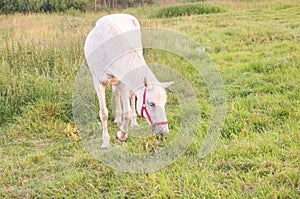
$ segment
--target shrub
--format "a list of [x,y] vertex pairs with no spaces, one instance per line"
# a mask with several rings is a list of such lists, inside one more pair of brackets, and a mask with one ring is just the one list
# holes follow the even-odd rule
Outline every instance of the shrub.
[[17,0],[1,0],[0,3],[0,14],[7,14],[14,13],[19,6],[19,4]]
[[164,7],[160,9],[153,15],[150,17],[159,18],[166,18],[183,16],[187,15],[188,16],[193,15],[197,15],[213,13],[218,13],[223,11],[224,10],[219,7],[207,4],[201,3],[192,3],[188,4],[181,4],[173,6],[170,6]]
[[74,9],[82,11],[86,10],[88,4],[88,0],[2,0],[0,3],[0,14],[9,14],[17,12],[26,13],[35,12],[33,13],[40,12],[62,12],[70,9]]

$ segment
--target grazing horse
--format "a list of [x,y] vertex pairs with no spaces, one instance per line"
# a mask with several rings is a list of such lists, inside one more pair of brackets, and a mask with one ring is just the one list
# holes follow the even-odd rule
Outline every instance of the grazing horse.
[[[116,138],[124,142],[127,137],[128,127],[131,119],[132,126],[136,124],[135,103],[135,95],[137,99],[136,104],[137,112],[152,125],[152,132],[158,135],[167,135],[169,132],[167,119],[165,111],[165,106],[167,99],[165,88],[173,84],[173,82],[160,83],[146,64],[143,55],[143,51],[141,37],[140,23],[135,17],[127,14],[113,14],[102,17],[98,20],[95,26],[88,35],[86,39],[84,49],[86,60],[92,74],[95,88],[99,100],[100,108],[99,114],[102,125],[102,136],[103,142],[100,148],[106,148],[110,147],[110,137],[107,126],[108,114],[108,110],[106,104],[105,91],[108,86],[112,85],[114,93],[116,97],[116,117],[115,122],[121,122],[120,129],[117,133]],[[123,112],[119,101],[121,97],[123,108]],[[123,113],[123,118],[120,117]]]

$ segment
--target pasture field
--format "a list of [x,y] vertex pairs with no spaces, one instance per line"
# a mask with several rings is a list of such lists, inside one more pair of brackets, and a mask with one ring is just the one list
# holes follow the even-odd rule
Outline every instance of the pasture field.
[[[97,19],[106,13],[80,13],[73,10],[63,14],[37,14],[0,16],[0,48],[1,62],[0,85],[0,198],[7,198],[300,198],[300,60],[300,4],[298,0],[278,1],[235,0],[225,1],[212,0],[208,2],[225,10],[220,13],[164,18],[149,17],[160,8],[155,7],[130,9],[122,11],[133,14],[139,18],[142,27],[159,27],[177,31],[190,37],[204,46],[217,66],[224,83],[226,94],[226,119],[216,149],[203,159],[198,156],[198,152],[210,122],[211,112],[208,93],[201,76],[197,76],[188,63],[165,52],[146,50],[145,55],[148,62],[159,62],[173,67],[189,81],[195,90],[201,106],[201,123],[197,138],[179,159],[165,168],[155,172],[143,174],[122,173],[104,165],[85,151],[75,129],[72,113],[72,96],[75,78],[80,66],[84,63],[83,47],[85,38]],[[155,139],[144,140],[130,137],[126,144],[125,148],[139,152],[150,152],[149,148],[157,147]],[[167,141],[172,140],[172,128],[175,133],[178,116],[176,110],[176,99],[170,98],[168,117],[170,118],[171,136]],[[110,116],[110,131],[113,143],[119,144],[113,137],[117,129]],[[159,143],[158,147],[164,146]]]

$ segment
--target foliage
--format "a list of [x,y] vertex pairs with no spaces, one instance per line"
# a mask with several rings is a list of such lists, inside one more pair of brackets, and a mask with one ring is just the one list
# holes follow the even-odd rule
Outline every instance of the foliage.
[[214,5],[212,5],[201,3],[189,3],[185,4],[181,4],[173,6],[168,6],[160,8],[157,12],[150,16],[153,16],[151,17],[163,18],[167,18],[183,16],[197,15],[214,13],[218,13],[223,11],[224,10],[219,7]]
[[85,11],[87,6],[88,0],[3,0],[0,4],[0,14],[6,14],[18,12],[26,13],[39,12],[62,12],[71,8],[76,9],[83,11]]
[[153,4],[154,2],[154,0],[100,0],[100,4],[104,7],[111,9],[118,8],[127,8],[132,7],[143,6],[145,4]]
[[185,3],[190,2],[203,2],[207,0],[181,0],[179,1]]
[[91,0],[2,0],[0,3],[0,14],[9,14],[19,12],[25,13],[46,12],[61,12],[66,11],[72,9],[83,11],[100,8],[103,9],[114,9],[118,8],[118,9],[131,7],[140,6],[144,4],[152,4],[155,2],[152,0],[95,0],[97,1]]
[[8,14],[13,13],[17,10],[18,6],[19,5],[17,0],[2,0],[0,3],[0,14]]

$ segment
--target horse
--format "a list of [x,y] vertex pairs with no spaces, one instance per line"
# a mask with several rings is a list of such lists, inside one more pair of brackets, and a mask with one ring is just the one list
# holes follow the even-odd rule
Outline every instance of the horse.
[[[116,117],[115,122],[121,122],[120,128],[116,135],[117,139],[124,142],[128,136],[128,131],[130,120],[133,125],[137,125],[136,121],[135,106],[138,114],[152,125],[153,134],[166,136],[169,134],[168,121],[166,116],[165,107],[167,100],[166,88],[172,85],[175,82],[159,82],[147,65],[143,56],[143,51],[140,24],[136,17],[128,14],[112,14],[101,17],[96,23],[95,27],[87,35],[84,46],[84,52],[86,60],[93,78],[94,86],[98,97],[100,109],[99,115],[102,125],[102,138],[103,142],[101,146],[103,149],[111,147],[110,141],[110,137],[107,126],[108,116],[108,110],[106,104],[106,99],[105,92],[107,87],[112,85],[116,100]],[[123,112],[119,102],[121,98],[123,108]],[[135,102],[135,95],[136,97],[136,105]]]

